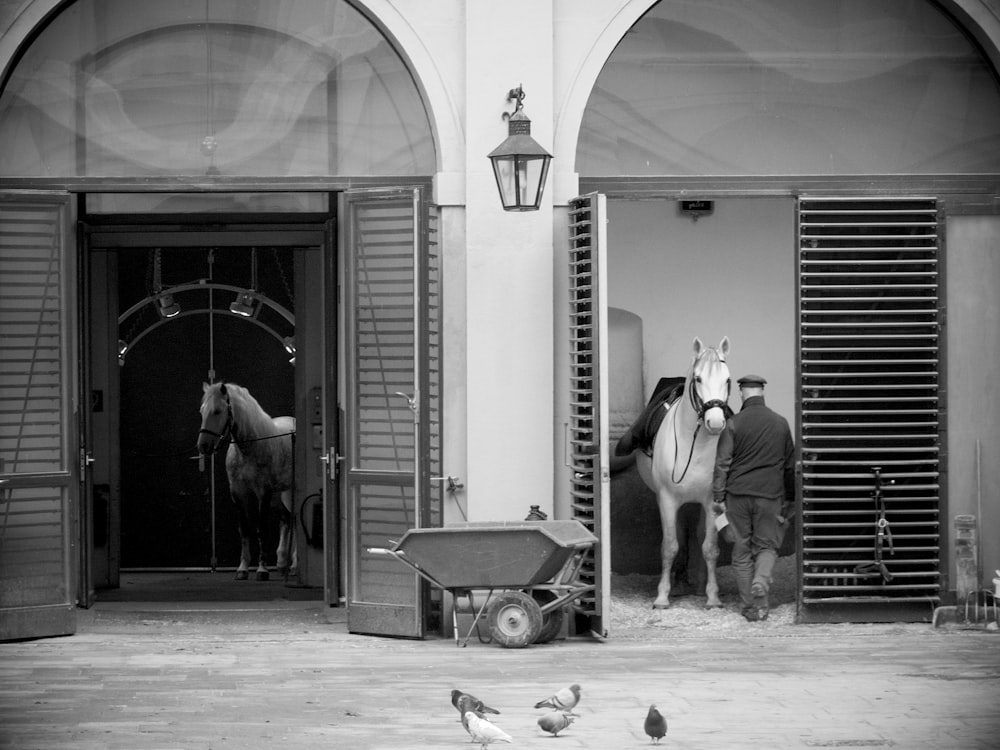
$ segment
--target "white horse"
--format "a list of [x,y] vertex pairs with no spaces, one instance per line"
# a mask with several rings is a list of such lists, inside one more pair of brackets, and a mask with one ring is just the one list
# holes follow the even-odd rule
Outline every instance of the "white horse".
[[213,454],[225,438],[230,440],[225,462],[231,495],[236,507],[241,544],[241,557],[236,576],[237,580],[247,580],[250,561],[250,541],[252,532],[257,536],[259,557],[256,580],[268,580],[269,574],[264,558],[264,543],[270,507],[275,492],[280,492],[281,506],[277,563],[279,573],[286,578],[297,569],[297,552],[292,524],[293,442],[295,419],[291,417],[270,417],[246,388],[233,384],[203,384],[203,396],[200,408],[202,422],[197,445],[200,455]]
[[721,607],[715,566],[719,555],[717,531],[713,522],[711,490],[718,437],[726,425],[730,390],[730,373],[725,361],[730,348],[728,336],[723,338],[718,349],[706,347],[697,336],[693,342],[694,359],[687,374],[683,394],[671,404],[656,434],[651,456],[637,450],[637,468],[644,482],[656,493],[663,534],[661,549],[661,575],[654,608],[669,608],[671,566],[679,548],[677,533],[677,510],[686,503],[698,503],[703,507],[705,532],[702,551],[707,568],[706,594],[708,607]]

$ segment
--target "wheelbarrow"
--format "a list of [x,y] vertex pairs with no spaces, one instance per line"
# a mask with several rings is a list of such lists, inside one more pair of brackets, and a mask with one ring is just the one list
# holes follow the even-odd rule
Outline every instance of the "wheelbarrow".
[[[453,622],[456,644],[464,647],[485,615],[491,641],[507,648],[520,648],[552,640],[560,631],[566,606],[596,588],[580,580],[581,569],[598,539],[578,521],[530,521],[456,523],[434,528],[409,529],[391,548],[368,548],[369,553],[390,555],[411,568],[431,584],[452,594],[455,599]],[[473,621],[464,638],[460,637],[458,622],[458,597],[467,598]],[[487,591],[485,598],[477,609],[472,591]]]

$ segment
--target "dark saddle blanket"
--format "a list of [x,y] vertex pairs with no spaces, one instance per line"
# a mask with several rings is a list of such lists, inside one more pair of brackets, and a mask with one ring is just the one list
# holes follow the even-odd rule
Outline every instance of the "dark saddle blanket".
[[625,456],[638,449],[650,454],[655,437],[669,406],[675,402],[684,393],[685,377],[662,377],[659,381],[647,405],[633,424],[622,436],[616,445],[615,456]]

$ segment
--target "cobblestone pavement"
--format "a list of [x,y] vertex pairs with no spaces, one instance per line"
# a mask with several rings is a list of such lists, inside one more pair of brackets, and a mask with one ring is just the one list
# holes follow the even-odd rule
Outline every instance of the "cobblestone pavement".
[[[329,609],[316,602],[106,605],[80,612],[79,633],[69,637],[0,644],[0,747],[15,750],[125,750],[323,748],[467,748],[471,746],[448,697],[453,687],[470,691],[502,711],[495,722],[514,737],[514,747],[556,749],[649,747],[642,725],[649,703],[656,703],[668,719],[669,731],[661,746],[671,748],[818,748],[873,747],[986,750],[1000,746],[1000,635],[994,632],[934,628],[929,625],[751,627],[724,638],[680,629],[647,641],[633,633],[620,640],[573,639],[511,651],[473,640],[463,649],[450,640],[406,641],[348,634],[341,609]],[[554,738],[538,729],[534,703],[573,681],[584,687],[576,722]]]

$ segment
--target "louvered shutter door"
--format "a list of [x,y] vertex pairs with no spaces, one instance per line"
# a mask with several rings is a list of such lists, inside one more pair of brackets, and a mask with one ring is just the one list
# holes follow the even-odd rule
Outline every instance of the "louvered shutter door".
[[388,547],[408,529],[440,524],[440,492],[431,490],[430,473],[438,465],[439,427],[437,261],[432,251],[430,213],[420,188],[349,191],[346,195],[347,219],[345,247],[348,256],[346,285],[348,401],[345,414],[347,433],[345,480],[350,540],[348,622],[351,632],[422,638],[425,626],[425,588],[414,572],[388,556],[369,553],[367,549]]
[[571,505],[574,517],[600,539],[593,558],[583,571],[584,581],[595,584],[595,595],[582,598],[578,606],[590,618],[592,632],[602,636],[607,634],[610,611],[610,514],[607,507],[610,491],[608,419],[606,263],[606,197],[595,193],[575,199],[570,203],[569,226],[570,412]]
[[69,351],[71,290],[66,248],[73,234],[68,230],[68,197],[43,198],[0,196],[0,640],[67,634],[75,631],[74,546],[72,516],[77,484],[72,470],[75,458],[71,406],[75,372]]
[[[810,197],[799,200],[800,285],[800,410],[802,450],[802,580],[799,618],[805,621],[924,619],[939,600],[940,447],[943,424],[938,214],[935,198],[888,198]],[[882,467],[885,513],[893,547],[883,544],[883,559],[893,579],[857,572],[857,567],[873,560],[877,535],[872,466]]]

